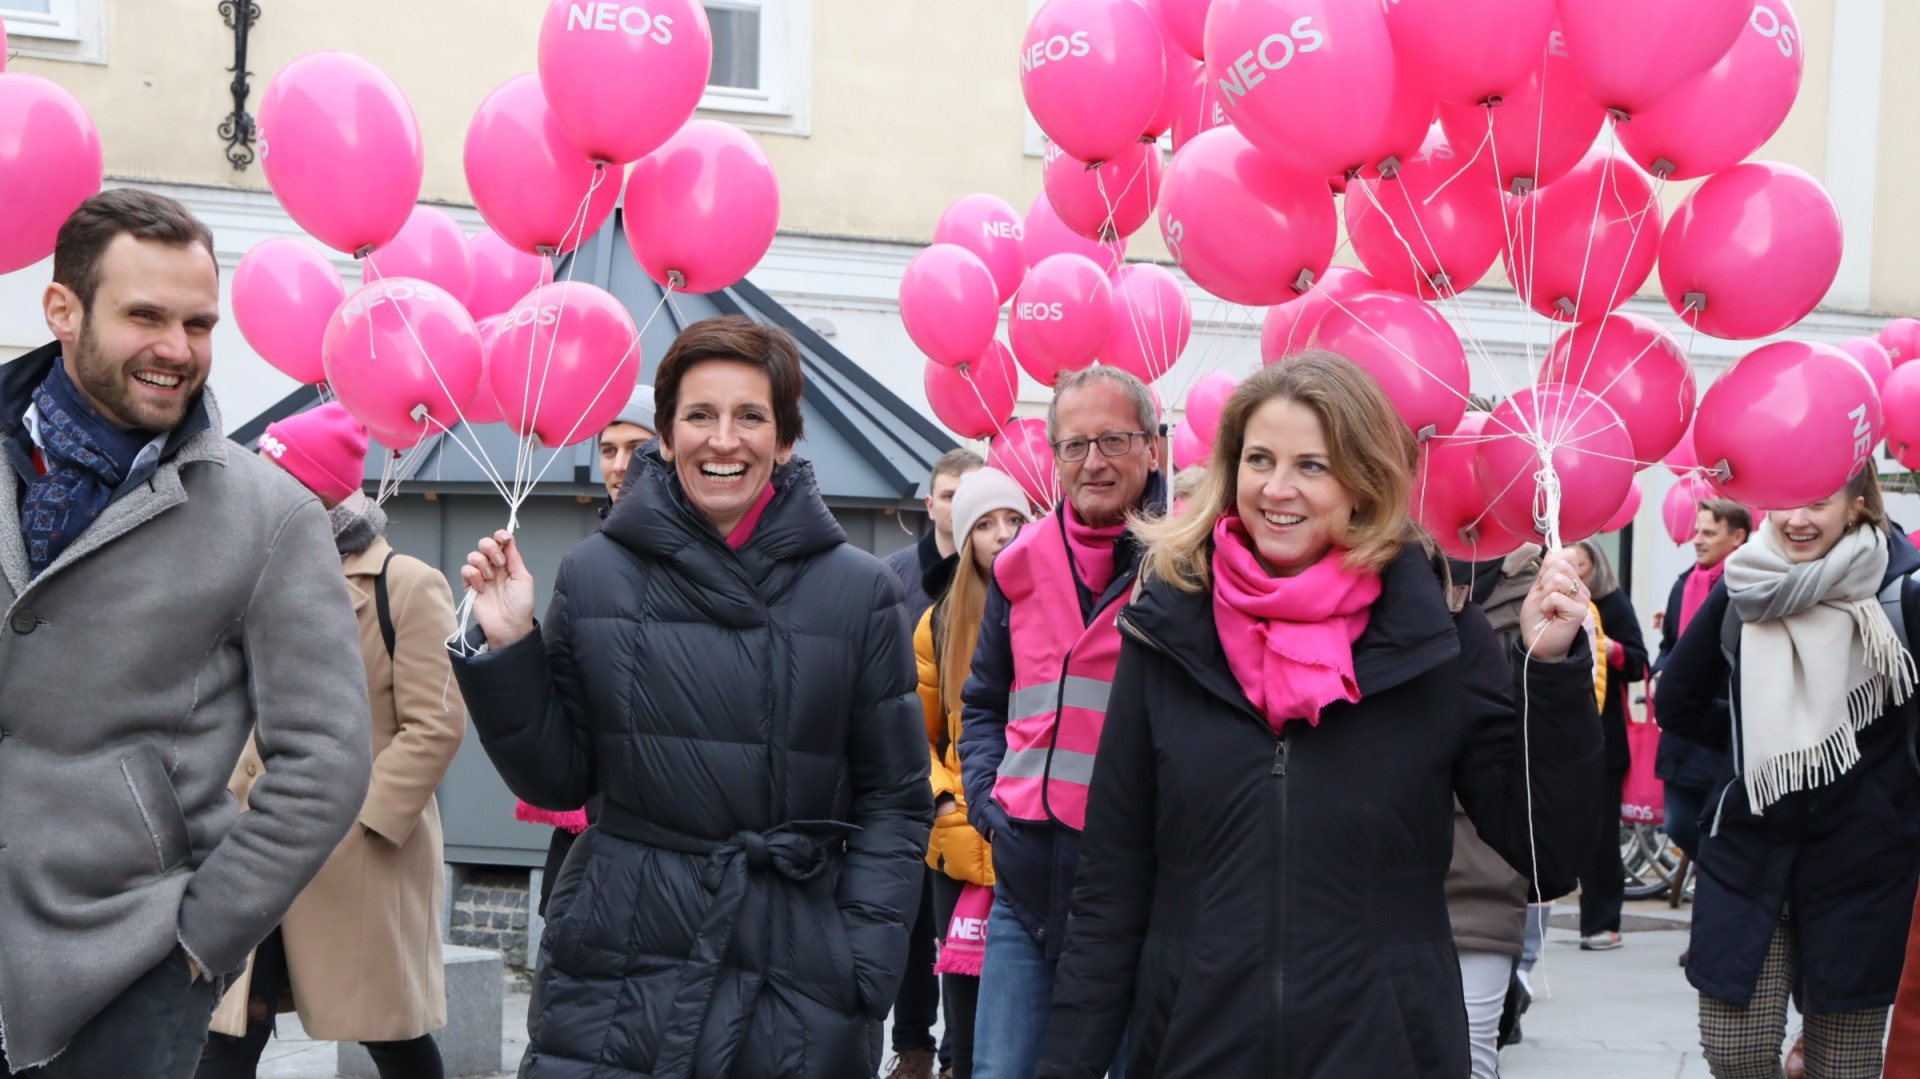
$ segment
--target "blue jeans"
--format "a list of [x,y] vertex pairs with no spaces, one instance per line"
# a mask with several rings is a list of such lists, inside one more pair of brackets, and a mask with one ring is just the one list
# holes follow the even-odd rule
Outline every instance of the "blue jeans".
[[[996,896],[991,908],[975,1024],[973,1079],[1030,1079],[1038,1064],[1047,1032],[1057,961],[1047,959],[1044,947],[1034,939],[1003,899]],[[1124,1038],[1109,1071],[1109,1079],[1123,1079],[1127,1044]]]
[[1665,784],[1665,834],[1691,858],[1698,861],[1700,831],[1699,820],[1710,793],[1707,789],[1685,786],[1669,782]]

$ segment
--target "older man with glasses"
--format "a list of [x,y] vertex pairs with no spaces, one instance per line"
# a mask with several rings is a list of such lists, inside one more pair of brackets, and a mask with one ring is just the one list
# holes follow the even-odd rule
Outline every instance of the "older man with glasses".
[[[1116,618],[1133,587],[1141,553],[1126,525],[1130,514],[1160,514],[1165,506],[1157,409],[1146,385],[1114,367],[1095,367],[1062,376],[1049,409],[1048,430],[1063,501],[1049,517],[1027,527],[997,558],[971,674],[963,692],[962,771],[973,824],[993,843],[998,883],[989,922],[976,1031],[975,1079],[1024,1079],[1033,1072],[1045,1036],[1055,970],[1064,939],[1093,766],[1120,644]],[[1122,1076],[1118,1059],[1109,1075]]]

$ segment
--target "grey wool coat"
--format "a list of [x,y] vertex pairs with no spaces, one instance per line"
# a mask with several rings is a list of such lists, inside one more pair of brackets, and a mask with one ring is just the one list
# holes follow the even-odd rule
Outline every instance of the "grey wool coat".
[[[156,467],[137,468],[99,518],[36,578],[30,579],[19,514],[27,458],[21,424],[29,396],[59,356],[51,345],[0,367],[0,768],[0,1040],[15,1071],[49,1061],[105,1005],[180,946],[219,982],[235,975],[331,853],[362,807],[370,771],[369,706],[356,622],[325,512],[293,479],[225,438],[209,392],[169,440]],[[241,817],[226,787],[233,767],[255,728],[268,773],[252,791],[252,811]]]

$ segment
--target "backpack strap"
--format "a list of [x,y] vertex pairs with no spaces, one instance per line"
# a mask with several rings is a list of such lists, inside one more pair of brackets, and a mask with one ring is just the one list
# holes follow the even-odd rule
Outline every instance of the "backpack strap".
[[392,619],[388,585],[388,568],[396,553],[390,550],[374,580],[374,590],[377,616],[383,641],[390,660],[394,657],[396,646],[396,630]]

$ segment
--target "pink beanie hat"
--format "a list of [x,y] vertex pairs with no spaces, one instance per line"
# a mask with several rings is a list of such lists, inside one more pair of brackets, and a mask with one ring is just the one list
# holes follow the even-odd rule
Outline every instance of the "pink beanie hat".
[[369,447],[369,430],[351,415],[343,405],[333,402],[269,425],[258,446],[261,451],[310,490],[328,502],[340,503],[362,487],[365,460]]

